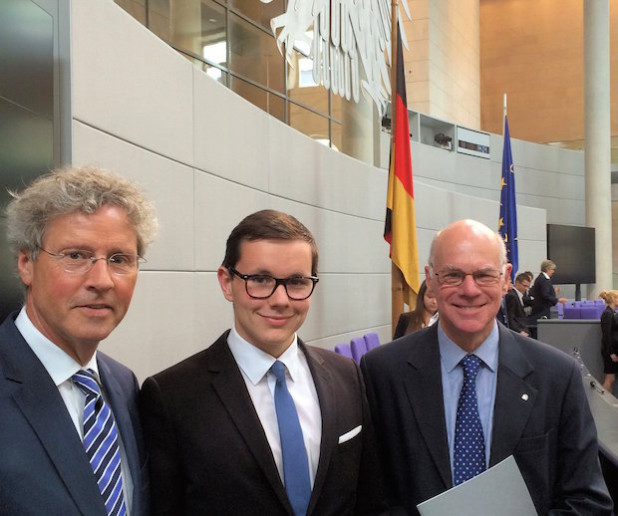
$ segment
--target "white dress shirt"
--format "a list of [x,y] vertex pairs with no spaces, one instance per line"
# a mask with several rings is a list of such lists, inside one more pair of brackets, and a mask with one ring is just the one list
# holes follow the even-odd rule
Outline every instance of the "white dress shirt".
[[[60,348],[48,339],[38,330],[27,316],[24,306],[15,321],[16,327],[48,373],[57,387],[80,438],[83,442],[83,422],[85,399],[85,393],[72,381],[71,377],[81,369],[91,369],[95,372],[97,380],[101,386],[96,352],[88,363],[82,366]],[[119,431],[118,436],[120,448],[124,493],[127,509],[131,510],[132,504],[133,482],[127,466],[127,459]]]
[[241,372],[250,396],[265,433],[281,478],[284,483],[283,465],[279,431],[274,401],[275,376],[270,369],[276,360],[281,361],[286,367],[286,384],[295,404],[298,414],[308,459],[311,486],[313,487],[320,456],[322,422],[319,402],[313,378],[304,354],[298,346],[296,334],[288,349],[277,359],[254,346],[242,338],[233,326],[227,339],[229,347]]

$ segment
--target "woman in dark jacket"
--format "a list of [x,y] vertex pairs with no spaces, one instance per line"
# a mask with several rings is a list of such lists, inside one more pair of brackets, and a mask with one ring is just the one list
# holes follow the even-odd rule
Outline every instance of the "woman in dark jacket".
[[618,371],[618,315],[615,311],[618,304],[618,291],[614,290],[603,291],[598,295],[606,302],[606,308],[601,316],[601,323],[602,341],[601,352],[603,357],[605,378],[604,377],[603,387],[610,392],[615,380],[615,376]]
[[427,289],[426,281],[422,281],[417,297],[415,310],[401,314],[398,321],[393,338],[393,340],[403,336],[430,325],[430,319],[436,314],[437,308],[437,302],[433,293]]

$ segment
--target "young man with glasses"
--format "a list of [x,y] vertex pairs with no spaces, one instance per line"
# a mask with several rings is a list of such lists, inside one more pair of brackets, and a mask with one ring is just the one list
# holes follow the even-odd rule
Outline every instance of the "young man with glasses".
[[230,234],[218,278],[224,297],[233,304],[234,324],[208,349],[145,381],[141,395],[142,418],[151,456],[150,468],[154,515],[210,514],[215,515],[317,515],[376,514],[381,511],[382,490],[374,438],[359,369],[354,362],[330,351],[306,346],[296,334],[307,316],[313,292],[318,283],[318,251],[311,232],[294,217],[269,209],[246,216]]
[[418,514],[416,505],[467,480],[513,454],[539,514],[612,514],[612,504],[599,465],[596,429],[586,400],[579,365],[567,354],[516,333],[497,323],[495,316],[506,288],[506,278],[511,272],[502,238],[483,224],[470,220],[460,220],[448,226],[435,236],[425,270],[426,280],[438,302],[439,323],[365,354],[361,363],[381,454],[389,502],[393,506],[403,506],[408,514]]
[[15,193],[7,208],[7,235],[17,257],[17,269],[25,290],[25,304],[21,311],[9,315],[0,328],[0,514],[125,515],[138,516],[148,514],[149,497],[137,404],[138,384],[133,372],[97,350],[99,343],[113,331],[126,314],[138,276],[139,262],[156,231],[156,221],[151,205],[129,181],[102,170],[93,168],[66,168],[41,176],[21,192]]

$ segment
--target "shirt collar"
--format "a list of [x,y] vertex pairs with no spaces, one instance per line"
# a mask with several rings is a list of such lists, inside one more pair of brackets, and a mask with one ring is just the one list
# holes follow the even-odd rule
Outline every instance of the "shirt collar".
[[[449,338],[443,330],[441,322],[438,323],[438,338],[441,360],[447,372],[450,373],[468,353]],[[493,328],[489,335],[474,352],[473,354],[479,357],[488,368],[493,372],[497,371],[498,361],[498,354],[499,332],[497,324],[494,320]]]
[[39,360],[45,368],[52,379],[57,386],[68,380],[77,372],[81,369],[90,369],[94,370],[98,378],[99,372],[96,357],[96,350],[90,361],[84,366],[81,365],[41,333],[34,325],[27,315],[25,307],[23,307],[15,321],[15,325],[25,340]]
[[550,279],[549,275],[545,272],[542,272],[542,273],[545,277],[546,279],[550,280]]
[[254,385],[261,381],[262,379],[270,369],[276,360],[281,361],[286,367],[292,381],[298,377],[300,364],[300,360],[299,355],[301,351],[298,345],[297,335],[295,333],[292,343],[280,357],[276,358],[261,350],[250,343],[240,336],[235,327],[233,326],[227,338],[228,345],[233,356],[239,367]]

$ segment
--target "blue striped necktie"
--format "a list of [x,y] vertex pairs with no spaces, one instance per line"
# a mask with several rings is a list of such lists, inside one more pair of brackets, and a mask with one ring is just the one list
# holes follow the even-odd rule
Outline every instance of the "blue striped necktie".
[[311,487],[309,475],[308,459],[297,411],[293,400],[287,388],[285,373],[286,367],[282,362],[276,361],[271,368],[276,378],[274,397],[275,406],[278,422],[283,462],[285,488],[290,502],[294,511],[295,516],[305,515],[307,510],[311,493]]
[[464,380],[458,403],[454,443],[454,484],[457,485],[477,475],[486,469],[485,444],[482,426],[479,414],[476,390],[476,378],[482,361],[476,355],[468,355],[461,360],[464,372]]
[[105,504],[108,515],[121,516],[126,515],[126,508],[123,491],[123,484],[120,453],[118,442],[118,433],[112,412],[102,395],[101,390],[92,370],[79,370],[71,379],[85,394],[84,420],[83,427],[84,434],[83,443]]

